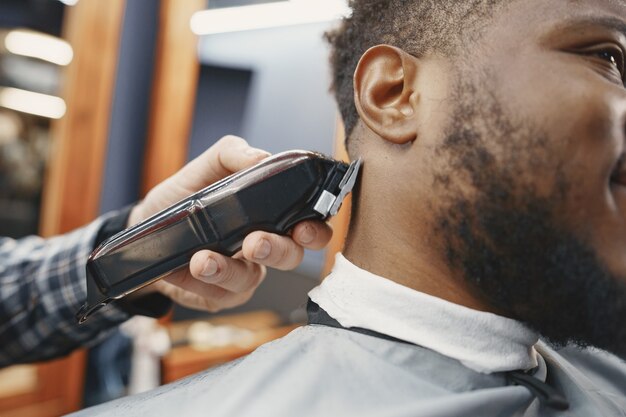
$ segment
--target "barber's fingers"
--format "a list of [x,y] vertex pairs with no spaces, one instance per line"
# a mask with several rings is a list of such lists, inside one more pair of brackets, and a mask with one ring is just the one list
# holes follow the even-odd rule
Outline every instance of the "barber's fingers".
[[304,249],[290,238],[285,236],[281,236],[264,232],[253,232],[244,239],[242,250],[244,258],[259,263],[281,270],[289,270],[298,266],[303,259]]
[[320,221],[305,221],[298,224],[294,229],[291,236],[282,236],[260,231],[254,232],[248,235],[244,240],[242,248],[242,255],[248,260],[281,270],[288,270],[296,268],[301,262],[304,254],[304,248],[313,249],[320,249],[326,246],[332,236],[332,228],[327,224]]
[[286,270],[295,268],[301,262],[303,255],[303,248],[317,250],[324,248],[330,242],[333,232],[332,227],[327,223],[320,221],[311,220],[301,222],[295,226],[290,236],[282,236],[260,231],[254,232],[247,236],[243,243],[242,250],[242,254],[246,259],[266,265],[274,268]]
[[199,156],[189,163],[174,176],[176,182],[190,192],[194,192],[211,184],[233,173],[249,167],[259,162],[270,155],[268,152],[252,147],[242,138],[234,136],[225,136]]
[[155,283],[155,289],[182,305],[196,309],[215,311],[240,305],[249,300],[266,275],[265,265],[284,270],[292,269],[299,265],[302,260],[304,248],[318,249],[324,247],[332,237],[332,229],[325,223],[318,221],[305,221],[295,227],[291,236],[281,236],[264,232],[255,232],[247,236],[244,241],[242,251],[232,258],[206,250],[197,252],[192,258],[188,268],[178,271]]
[[245,292],[254,290],[260,285],[266,274],[265,266],[242,259],[227,257],[211,251],[203,250],[194,254],[190,262],[189,269],[193,277],[205,283],[214,285],[225,289],[232,292]]
[[[266,270],[264,266],[240,259],[226,257],[209,251],[200,251],[193,256],[189,267],[174,273],[155,283],[156,289],[179,304],[187,307],[214,312],[227,308],[238,306],[249,300],[258,286],[263,280],[266,274]],[[218,268],[215,273],[209,274],[213,268],[209,264],[209,260],[217,260]]]

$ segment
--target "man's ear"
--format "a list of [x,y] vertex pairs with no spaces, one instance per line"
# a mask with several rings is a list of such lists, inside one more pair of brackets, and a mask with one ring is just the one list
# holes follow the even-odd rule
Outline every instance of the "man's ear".
[[355,104],[361,120],[373,131],[384,139],[394,143],[401,144],[413,141],[417,136],[417,115],[419,99],[419,92],[415,90],[416,80],[418,73],[419,60],[398,48],[387,45],[377,45],[366,51],[361,58],[354,75],[354,82]]

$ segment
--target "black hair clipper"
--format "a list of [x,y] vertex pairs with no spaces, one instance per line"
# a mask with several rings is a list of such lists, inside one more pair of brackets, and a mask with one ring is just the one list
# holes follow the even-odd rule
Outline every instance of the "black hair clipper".
[[344,198],[352,189],[359,171],[361,160],[348,164],[331,159],[321,154],[307,151],[288,151],[270,157],[250,168],[230,176],[192,195],[168,208],[104,241],[90,256],[87,263],[87,302],[77,314],[78,323],[82,323],[94,312],[113,300],[121,298],[188,264],[193,254],[203,248],[231,256],[240,250],[244,237],[253,231],[261,230],[284,235],[297,223],[307,219],[324,219],[337,213]]

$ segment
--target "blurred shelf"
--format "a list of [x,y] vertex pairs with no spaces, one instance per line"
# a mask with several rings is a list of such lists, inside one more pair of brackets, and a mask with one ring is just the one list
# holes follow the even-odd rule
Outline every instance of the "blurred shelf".
[[67,409],[62,399],[53,399],[55,400],[44,401],[12,409],[8,411],[4,411],[0,413],[1,417],[54,417],[65,414],[67,413]]

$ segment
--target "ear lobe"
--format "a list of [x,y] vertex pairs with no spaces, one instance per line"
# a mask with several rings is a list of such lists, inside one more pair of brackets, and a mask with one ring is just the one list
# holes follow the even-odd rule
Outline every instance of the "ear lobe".
[[355,72],[354,79],[355,104],[361,120],[372,130],[385,140],[400,144],[410,142],[415,140],[417,136],[417,115],[419,99],[419,94],[415,89],[419,60],[400,49],[387,45],[379,45],[371,48],[362,56]]

